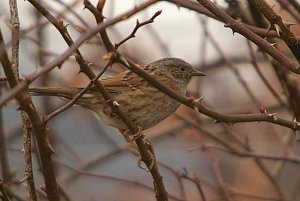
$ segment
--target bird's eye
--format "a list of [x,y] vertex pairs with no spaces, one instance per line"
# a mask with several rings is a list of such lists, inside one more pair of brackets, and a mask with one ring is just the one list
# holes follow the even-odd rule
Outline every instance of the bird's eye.
[[181,67],[180,70],[183,71],[186,69],[183,67]]

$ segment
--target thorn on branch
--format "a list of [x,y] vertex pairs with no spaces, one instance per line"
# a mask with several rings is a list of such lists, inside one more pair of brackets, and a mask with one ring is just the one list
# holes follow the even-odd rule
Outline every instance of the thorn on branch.
[[266,113],[267,117],[270,118],[271,118],[276,121],[278,119],[277,114],[278,113]]
[[277,114],[278,113],[268,113],[264,107],[262,105],[259,109],[260,113],[264,114],[269,118],[270,118],[276,121],[278,119]]
[[280,36],[282,35],[279,33],[282,33],[280,26],[276,24],[273,25],[279,37]]
[[[203,102],[204,96],[202,96],[199,98],[194,100],[194,98],[192,97],[188,97],[189,102],[190,101],[194,101],[197,102],[201,104],[202,100]],[[197,111],[199,113],[200,113],[199,109],[194,103],[193,109]]]
[[113,101],[113,105],[117,107],[121,106],[120,105],[117,101]]
[[283,19],[284,26],[285,24],[288,28],[289,30],[290,28],[290,27],[295,25],[297,24],[293,22],[285,21]]
[[23,178],[19,181],[19,184],[23,184],[27,179],[28,177],[27,173],[25,173]]
[[214,119],[213,122],[214,124],[219,123],[220,123],[220,121],[216,119]]
[[62,29],[66,29],[66,25],[65,27],[63,20],[59,20],[59,18],[56,24],[59,26],[57,27],[60,27]]
[[204,96],[199,97],[201,98],[195,99],[196,102],[200,103],[204,100]]
[[63,26],[64,29],[68,29],[66,28],[71,24],[67,24]]
[[298,126],[300,126],[300,122],[297,122],[297,121],[296,117],[293,121],[293,125],[292,129],[295,131]]

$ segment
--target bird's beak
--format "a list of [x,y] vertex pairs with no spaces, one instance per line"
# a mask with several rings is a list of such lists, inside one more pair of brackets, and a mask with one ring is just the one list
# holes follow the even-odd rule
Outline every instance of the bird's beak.
[[206,76],[206,74],[200,71],[196,70],[195,70],[192,72],[192,76]]

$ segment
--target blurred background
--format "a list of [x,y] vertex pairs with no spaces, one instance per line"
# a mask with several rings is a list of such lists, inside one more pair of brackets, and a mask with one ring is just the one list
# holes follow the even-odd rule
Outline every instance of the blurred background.
[[[153,144],[160,170],[163,176],[170,200],[194,201],[201,199],[199,188],[203,191],[207,200],[243,201],[258,200],[300,200],[299,185],[300,187],[299,158],[300,150],[298,134],[284,127],[264,122],[242,123],[231,125],[218,123],[182,105],[176,113],[156,126],[145,131],[145,135]],[[158,10],[162,10],[162,14],[156,18],[155,22],[139,29],[135,37],[120,47],[120,52],[140,64],[146,64],[164,57],[177,57],[185,60],[206,73],[206,77],[194,78],[188,88],[188,95],[197,98],[202,97],[205,104],[217,111],[227,113],[259,113],[261,109],[292,121],[296,117],[291,107],[287,90],[278,73],[271,64],[271,59],[245,38],[227,28],[220,22],[169,2],[162,1],[109,28],[108,33],[113,43],[117,43],[130,34],[135,26],[137,18],[141,22],[148,19]],[[137,165],[133,147],[125,141],[118,131],[105,125],[91,111],[74,106],[51,120],[48,125],[51,144],[56,152],[53,156],[58,183],[64,193],[63,200],[79,201],[84,200],[113,200],[128,201],[141,200],[146,201],[155,200],[151,174]],[[20,75],[26,75],[35,71],[37,67],[53,60],[68,48],[58,31],[26,1],[18,1],[22,39],[20,43]],[[14,193],[27,201],[27,193],[25,183],[20,183],[24,176],[23,141],[21,120],[16,101],[12,101],[2,109],[2,122],[6,145],[7,163],[14,176],[9,185]],[[93,27],[96,23],[92,14],[83,5],[81,0],[50,0],[41,2],[54,16],[63,21],[74,41],[89,27]],[[80,72],[74,57],[70,57],[59,69],[57,68],[37,81],[31,86],[86,86],[90,80]],[[80,47],[85,59],[90,62],[95,72],[99,72],[106,62],[103,58],[106,52],[98,34]],[[104,12],[105,18],[113,18],[133,8],[144,1],[134,0],[106,1]],[[247,1],[230,1],[217,0],[217,4],[228,11],[233,11],[237,19],[249,19],[248,23],[254,23],[248,14],[250,9]],[[46,115],[63,105],[64,101],[53,97],[34,97],[34,102],[41,115]],[[11,38],[9,5],[8,1],[0,1],[0,24],[8,49]],[[298,21],[276,1],[268,1],[275,11],[287,21],[297,23],[290,29],[298,35]],[[33,152],[35,185],[39,193],[39,200],[45,200],[45,193],[39,188],[44,184],[38,160]],[[108,76],[126,70],[121,66],[116,64],[103,75]],[[283,53],[290,54],[283,42],[270,38]],[[295,88],[299,88],[298,76],[287,74],[293,81]],[[7,83],[2,83],[2,95],[7,92]],[[234,6],[233,2],[239,3],[238,9]],[[92,0],[92,4],[96,5],[98,1]],[[300,16],[294,9],[294,14]]]

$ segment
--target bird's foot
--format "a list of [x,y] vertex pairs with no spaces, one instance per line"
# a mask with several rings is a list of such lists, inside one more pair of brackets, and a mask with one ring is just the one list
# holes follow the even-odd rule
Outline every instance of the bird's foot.
[[[141,162],[143,161],[147,164],[150,164],[148,165],[147,165],[150,172],[154,166],[156,159],[154,152],[153,146],[152,145],[150,141],[146,139],[145,138],[145,142],[144,142],[147,147],[147,152],[148,156],[146,157],[148,157],[147,161],[144,160],[142,160],[142,158],[141,154],[139,152],[139,157],[137,159],[137,164],[141,169],[145,169],[141,166]],[[146,162],[148,161],[149,161],[150,162]]]
[[134,142],[133,141],[130,136],[131,136],[131,132],[128,130],[124,130],[126,131],[121,131],[121,133],[126,141],[126,142],[130,143]]
[[136,123],[135,122],[137,129],[138,127],[138,131],[135,133],[131,135],[133,140],[135,141],[140,138],[142,138],[143,140],[144,136],[142,132],[142,130],[143,130],[141,126]]
[[142,127],[137,124],[136,125],[138,129],[139,130],[135,133],[133,135],[129,129],[125,130],[120,130],[121,133],[124,137],[127,142],[131,143],[135,141],[140,138],[144,138],[144,135],[142,133]]
[[[148,153],[151,161],[150,166],[149,164],[148,168],[150,172],[154,166],[154,164],[156,160],[155,156],[153,155],[151,151],[147,150]],[[144,170],[146,168],[142,167],[141,162],[142,164],[142,158],[140,154],[137,159],[137,163],[138,167]]]
[[148,167],[150,171],[151,171],[156,161],[156,159],[152,143],[147,139],[146,138],[145,143],[147,147],[151,163],[150,164]]

